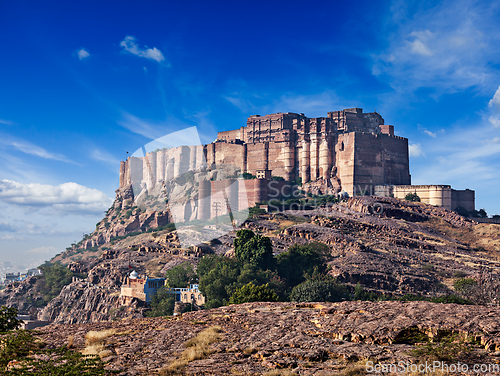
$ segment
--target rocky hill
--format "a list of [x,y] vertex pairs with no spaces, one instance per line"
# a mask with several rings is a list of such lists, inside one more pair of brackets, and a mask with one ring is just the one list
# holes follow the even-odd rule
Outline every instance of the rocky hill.
[[[479,224],[450,211],[432,206],[389,198],[355,197],[339,204],[328,204],[314,209],[286,211],[279,213],[260,215],[246,221],[242,226],[271,238],[275,255],[285,251],[293,244],[303,244],[313,241],[325,243],[331,249],[327,259],[331,275],[350,287],[360,284],[365,290],[393,296],[409,294],[432,296],[446,295],[453,292],[453,282],[460,277],[476,278],[492,295],[488,298],[490,303],[498,296],[500,261],[500,224]],[[118,190],[116,200],[94,232],[53,260],[61,262],[84,279],[76,279],[63,288],[58,296],[47,304],[42,304],[40,294],[36,292],[37,276],[17,285],[11,285],[0,293],[0,305],[17,306],[22,312],[37,311],[40,319],[50,319],[57,323],[71,323],[94,322],[129,317],[142,317],[145,308],[137,300],[125,307],[118,299],[119,289],[130,267],[149,276],[163,276],[168,269],[185,262],[196,265],[201,256],[211,253],[233,255],[234,231],[210,242],[187,248],[181,247],[176,232],[171,225],[165,223],[168,214],[134,208],[131,190]]]

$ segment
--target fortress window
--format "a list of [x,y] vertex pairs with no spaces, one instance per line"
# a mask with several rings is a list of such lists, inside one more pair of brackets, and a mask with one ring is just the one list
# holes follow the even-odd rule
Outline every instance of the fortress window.
[[344,142],[342,141],[339,148],[340,151],[344,151]]

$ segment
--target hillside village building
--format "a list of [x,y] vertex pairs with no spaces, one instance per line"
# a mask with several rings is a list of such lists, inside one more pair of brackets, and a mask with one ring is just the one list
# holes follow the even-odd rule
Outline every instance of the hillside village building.
[[[219,132],[217,140],[207,145],[183,146],[167,149],[160,149],[146,153],[145,157],[130,157],[120,165],[120,187],[134,186],[143,188],[147,196],[158,185],[178,177],[188,171],[210,170],[223,165],[232,165],[237,167],[241,173],[247,173],[257,176],[254,180],[231,179],[199,182],[199,197],[182,206],[176,216],[185,220],[214,218],[217,214],[213,209],[210,199],[224,190],[227,197],[218,200],[228,200],[233,212],[274,198],[271,192],[292,189],[290,182],[322,182],[329,192],[346,192],[351,196],[361,194],[402,196],[404,192],[417,191],[423,202],[452,209],[462,206],[470,210],[474,210],[474,191],[457,191],[448,186],[412,186],[409,168],[409,156],[408,139],[394,134],[394,126],[385,124],[384,119],[376,112],[366,113],[360,108],[350,108],[339,111],[328,112],[325,117],[309,118],[301,113],[279,113],[262,116],[256,115],[248,117],[246,126],[234,130]],[[273,181],[272,177],[280,177],[285,181]]]
[[[153,295],[159,289],[165,286],[166,282],[166,278],[150,278],[146,276],[139,276],[137,272],[134,270],[126,277],[125,282],[121,287],[120,297],[125,299],[128,298],[136,298],[148,303],[150,303]],[[183,303],[195,303],[199,306],[205,305],[205,298],[199,290],[198,284],[192,284],[187,288],[167,288],[167,290],[175,296],[175,301]]]

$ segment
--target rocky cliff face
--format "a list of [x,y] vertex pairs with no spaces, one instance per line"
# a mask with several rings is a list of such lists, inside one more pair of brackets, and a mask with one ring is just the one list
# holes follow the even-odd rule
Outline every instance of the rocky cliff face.
[[50,303],[39,312],[38,319],[41,320],[51,321],[55,323],[68,324],[105,321],[127,317],[134,318],[143,317],[143,312],[145,307],[141,302],[134,298],[125,306],[119,297],[119,289],[115,288],[105,288],[83,281],[75,281],[64,287],[58,297],[54,298]]

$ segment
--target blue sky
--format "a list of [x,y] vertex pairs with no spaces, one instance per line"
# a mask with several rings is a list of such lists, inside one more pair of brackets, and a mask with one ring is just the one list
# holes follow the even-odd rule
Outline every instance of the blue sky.
[[28,266],[49,258],[94,229],[113,197],[118,184],[118,162],[153,138],[196,125],[203,143],[214,141],[217,131],[241,127],[249,115],[287,111],[304,113],[308,116],[325,116],[328,111],[357,106],[367,111],[378,110],[388,124],[395,125],[396,134],[409,138],[411,146],[411,171],[413,184],[450,184],[456,189],[475,189],[477,208],[485,208],[489,214],[500,214],[498,191],[500,164],[500,53],[500,2],[455,1],[435,2],[373,1],[339,2],[314,1],[258,2],[98,1],[72,2],[0,1],[0,260]]

